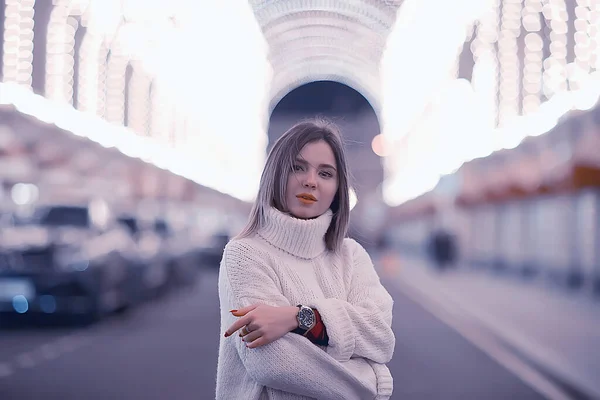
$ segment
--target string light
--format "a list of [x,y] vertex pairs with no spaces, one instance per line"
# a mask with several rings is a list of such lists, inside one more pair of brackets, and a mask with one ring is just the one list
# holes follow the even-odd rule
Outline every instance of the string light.
[[75,32],[78,26],[77,22],[70,14],[70,4],[69,0],[57,0],[54,3],[50,16],[47,33],[46,43],[45,87],[44,92],[46,97],[61,102],[67,102],[72,103],[73,93],[72,83],[73,79],[74,67],[73,51],[75,40]]
[[588,35],[590,39],[589,49],[590,53],[590,66],[595,71],[600,71],[600,0],[589,0],[589,8],[590,10],[588,18]]
[[92,31],[88,30],[82,41],[79,53],[79,66],[78,95],[78,102],[77,107],[80,111],[93,113],[95,114],[98,108],[97,101],[98,88],[99,64],[98,55],[100,50],[102,38],[97,35]]
[[6,0],[5,5],[4,30],[3,51],[3,80],[7,82],[15,83],[31,89],[32,79],[33,44],[34,8],[34,0]]
[[5,5],[3,48],[3,57],[2,61],[3,65],[3,79],[7,82],[17,82],[18,70],[19,37],[20,7],[20,2],[17,0],[6,0]]
[[495,128],[498,122],[498,106],[497,95],[499,82],[498,75],[498,59],[495,44],[498,40],[498,27],[500,15],[500,0],[493,0],[488,8],[480,18],[476,30],[476,35],[472,43],[472,51],[475,63],[473,70],[472,85],[481,102],[484,102],[483,108],[487,113],[486,119],[489,121],[490,129]]
[[500,68],[499,95],[499,125],[502,126],[510,118],[519,115],[519,95],[520,61],[518,55],[518,50],[517,39],[520,35],[522,6],[520,0],[504,0],[500,25],[500,30],[498,44],[498,57]]
[[104,40],[100,46],[99,50],[97,54],[97,83],[96,114],[101,117],[105,117],[107,92],[106,94],[107,66],[109,49],[107,44]]
[[562,91],[567,90],[567,41],[568,27],[567,23],[568,17],[565,0],[546,0],[542,10],[544,16],[550,24],[550,56],[543,61],[544,70],[543,75],[543,94],[549,99],[555,94]]
[[541,101],[542,80],[543,76],[543,39],[541,29],[541,20],[542,4],[541,0],[525,0],[525,5],[523,11],[523,26],[526,32],[524,40],[524,58],[523,79],[522,83],[523,89],[523,114],[525,115],[537,111],[540,105]]
[[575,10],[576,19],[575,24],[575,60],[569,72],[569,82],[576,89],[580,88],[582,84],[581,80],[586,78],[591,72],[599,69],[598,60],[598,55],[600,44],[600,31],[599,27],[600,21],[600,0],[578,0]]

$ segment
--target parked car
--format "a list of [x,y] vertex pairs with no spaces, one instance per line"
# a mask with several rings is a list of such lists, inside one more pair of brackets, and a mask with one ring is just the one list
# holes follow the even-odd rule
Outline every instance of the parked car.
[[207,244],[201,248],[201,263],[203,266],[206,265],[212,267],[219,267],[223,254],[225,247],[229,241],[230,237],[228,233],[224,232],[218,232],[213,234]]
[[56,204],[37,207],[31,215],[17,217],[15,226],[3,228],[0,234],[0,314],[66,314],[85,321],[94,321],[108,313],[124,310],[134,303],[132,269],[133,243],[123,228],[112,224],[105,218],[101,221],[94,217],[93,205]]
[[152,223],[147,219],[131,213],[119,215],[117,218],[118,222],[127,228],[129,234],[134,244],[135,257],[134,268],[137,280],[140,284],[137,288],[137,296],[138,300],[142,300],[152,298],[165,293],[168,289],[169,277],[170,273],[169,268],[169,257],[164,251],[164,246],[162,237],[155,231]]

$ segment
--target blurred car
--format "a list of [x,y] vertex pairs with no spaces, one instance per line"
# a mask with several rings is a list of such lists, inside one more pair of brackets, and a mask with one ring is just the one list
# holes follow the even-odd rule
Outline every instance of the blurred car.
[[134,244],[135,258],[134,265],[134,269],[139,285],[137,288],[137,296],[138,300],[143,300],[158,296],[165,293],[168,289],[169,269],[169,258],[164,249],[163,239],[155,230],[152,222],[147,219],[131,213],[118,215],[117,221],[127,229]]
[[3,228],[0,234],[0,314],[66,314],[87,321],[95,321],[107,313],[124,310],[133,303],[131,260],[132,241],[124,230],[108,223],[105,212],[95,216],[91,205],[68,205],[61,204],[37,207],[31,215],[15,217],[16,225]]
[[201,247],[200,252],[200,259],[202,266],[206,265],[214,267],[219,267],[223,254],[225,247],[230,239],[230,235],[225,232],[217,232],[210,237],[207,244]]
[[188,230],[176,224],[172,224],[165,219],[160,217],[155,220],[154,227],[156,232],[163,238],[164,244],[163,250],[168,258],[170,269],[169,281],[172,285],[179,286],[189,286],[194,284],[198,275],[198,265],[200,261],[200,254],[198,244],[193,242],[193,237]]

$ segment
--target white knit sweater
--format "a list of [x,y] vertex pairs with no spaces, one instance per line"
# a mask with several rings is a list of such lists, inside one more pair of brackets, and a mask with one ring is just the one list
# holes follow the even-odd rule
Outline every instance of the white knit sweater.
[[[313,220],[299,220],[272,208],[268,212],[266,223],[253,237],[233,240],[226,246],[220,269],[219,290],[221,313],[221,334],[218,363],[216,397],[220,400],[298,400],[302,399],[343,400],[387,399],[392,395],[393,381],[386,364],[391,359],[396,340],[391,329],[393,300],[382,285],[367,252],[355,240],[345,239],[340,254],[336,255],[325,248],[324,236],[332,218],[331,211]],[[302,304],[317,309],[321,315],[329,337],[329,347],[316,346],[301,335],[290,333],[267,345],[252,349],[247,348],[237,333],[227,338],[223,337],[225,330],[237,319],[228,311],[258,303],[281,306]]]

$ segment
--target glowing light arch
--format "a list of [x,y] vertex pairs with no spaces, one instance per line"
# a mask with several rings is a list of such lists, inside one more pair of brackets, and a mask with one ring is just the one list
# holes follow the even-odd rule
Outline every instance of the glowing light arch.
[[348,21],[342,18],[337,17],[332,13],[319,13],[315,16],[306,16],[305,13],[299,13],[296,18],[283,19],[279,21],[274,21],[263,28],[265,38],[269,43],[271,51],[285,45],[287,40],[292,40],[296,37],[306,36],[317,33],[323,36],[338,37],[341,35],[352,35],[353,42],[359,42],[369,46],[383,51],[385,39],[378,35],[367,27],[362,25],[356,20]]
[[350,71],[352,67],[342,63],[333,61],[317,63],[313,62],[306,65],[301,64],[296,67],[297,71],[291,70],[279,76],[279,80],[274,80],[271,92],[267,120],[281,99],[296,88],[308,83],[318,81],[334,81],[346,85],[360,93],[369,103],[374,110],[379,121],[381,121],[381,103],[378,95],[379,91],[377,87],[373,84],[368,84],[355,78]]
[[387,33],[395,20],[395,13],[396,7],[393,5],[384,5],[380,2],[370,1],[326,0],[311,0],[313,1],[263,2],[253,4],[254,12],[258,21],[262,25],[266,25],[271,21],[280,18],[285,18],[298,12],[307,13],[311,13],[326,12],[334,13],[342,17],[355,20],[380,34]]

